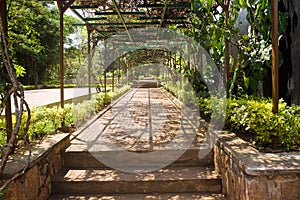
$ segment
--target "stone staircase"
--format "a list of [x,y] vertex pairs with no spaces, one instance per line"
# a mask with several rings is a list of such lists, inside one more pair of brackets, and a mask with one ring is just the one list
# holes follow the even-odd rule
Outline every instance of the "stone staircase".
[[[204,159],[198,159],[198,155],[199,149],[195,148],[190,148],[176,161],[170,165],[162,169],[146,173],[125,173],[108,167],[95,158],[86,148],[78,144],[72,144],[66,151],[63,158],[65,163],[65,168],[60,171],[52,180],[52,193],[51,200],[66,199],[101,199],[105,200],[110,199],[134,200],[149,199],[170,199],[174,200],[180,199],[184,200],[195,199],[226,199],[222,193],[221,178],[214,170],[213,152],[210,152]],[[110,155],[116,155],[116,152],[106,152]],[[126,162],[126,158],[121,162]]]
[[145,77],[144,79],[135,81],[135,88],[156,88],[160,87],[160,82],[150,77]]

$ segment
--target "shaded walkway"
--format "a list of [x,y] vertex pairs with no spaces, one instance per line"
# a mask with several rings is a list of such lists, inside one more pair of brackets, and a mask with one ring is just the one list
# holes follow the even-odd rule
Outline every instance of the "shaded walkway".
[[[74,142],[77,140],[89,144],[115,144],[120,147],[129,151],[148,151],[157,150],[172,141],[176,145],[185,145],[189,146],[193,140],[197,131],[195,119],[192,119],[192,115],[183,114],[189,111],[189,108],[182,109],[172,101],[170,99],[164,91],[158,88],[134,88],[119,100],[116,104],[78,136]],[[167,148],[171,148],[174,146],[170,146]]]
[[194,122],[192,110],[172,101],[166,92],[159,88],[134,88],[121,98],[109,109],[85,129],[71,142],[71,146],[67,148],[63,157],[65,166],[52,180],[53,192],[51,199],[177,199],[224,199],[221,188],[221,179],[214,169],[213,152],[211,151],[203,157],[199,156],[199,141],[203,140],[206,136],[198,132],[198,126]]

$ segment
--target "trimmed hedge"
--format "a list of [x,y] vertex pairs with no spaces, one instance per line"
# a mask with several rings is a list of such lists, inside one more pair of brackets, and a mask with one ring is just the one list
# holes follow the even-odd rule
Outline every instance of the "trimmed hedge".
[[[276,115],[272,113],[272,104],[270,99],[254,97],[246,97],[239,99],[227,99],[227,105],[225,121],[225,129],[234,132],[253,143],[259,150],[267,147],[271,147],[273,136],[278,136],[280,141],[281,149],[288,151],[299,148],[300,144],[300,106],[287,106],[286,103],[281,100],[279,104],[279,111]],[[211,114],[211,99],[205,98],[199,98],[199,107],[201,115],[205,120],[210,120]]]

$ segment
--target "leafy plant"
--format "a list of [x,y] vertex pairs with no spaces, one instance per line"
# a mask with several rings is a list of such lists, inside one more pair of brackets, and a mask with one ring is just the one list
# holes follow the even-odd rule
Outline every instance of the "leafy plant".
[[[64,109],[60,107],[53,107],[49,108],[44,106],[40,107],[36,107],[31,110],[31,125],[28,132],[26,139],[30,140],[44,137],[46,135],[53,133],[61,126],[61,122],[64,120],[66,127],[72,123],[76,123],[76,125],[79,125],[111,103],[113,96],[118,97],[126,92],[130,89],[130,85],[125,85],[118,89],[113,93],[112,92],[104,93],[100,93],[94,94],[90,100],[86,100],[76,104],[71,103],[69,104],[65,104]],[[6,143],[5,120],[2,118],[0,118],[0,149]],[[24,113],[22,120],[21,126],[21,130],[24,129],[27,117],[28,116]],[[15,121],[15,116],[13,116],[13,121]]]
[[[277,114],[272,114],[272,104],[270,99],[254,97],[246,97],[238,99],[227,99],[227,108],[225,122],[225,128],[236,133],[240,136],[245,137],[245,136],[250,137],[253,143],[259,148],[263,148],[271,146],[272,140],[272,136],[278,136],[280,141],[281,148],[287,151],[293,150],[295,147],[299,147],[300,143],[300,106],[288,106],[282,101],[280,101],[279,110]],[[199,107],[201,115],[205,120],[210,120],[212,112],[211,107],[212,100],[207,98],[199,98]]]

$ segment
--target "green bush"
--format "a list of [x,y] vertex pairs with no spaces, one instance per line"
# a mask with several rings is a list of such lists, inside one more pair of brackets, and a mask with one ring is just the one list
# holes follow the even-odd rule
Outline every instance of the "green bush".
[[[112,95],[118,97],[126,92],[130,89],[130,86],[124,86],[114,92],[102,93],[97,93],[92,96],[91,100],[86,100],[76,104],[65,104],[64,108],[59,107],[55,107],[49,108],[44,106],[40,107],[36,107],[31,110],[31,125],[30,125],[27,137],[30,141],[34,138],[40,138],[46,135],[54,132],[60,127],[63,120],[66,126],[70,125],[71,123],[75,123],[79,125],[98,112],[106,106],[111,103]],[[0,147],[4,145],[6,141],[5,122],[4,118],[0,118]],[[20,132],[24,129],[28,113],[24,112]],[[15,116],[13,116],[13,121],[15,121]]]
[[[259,148],[264,148],[272,145],[272,136],[278,136],[280,141],[281,148],[284,150],[289,151],[300,145],[300,106],[288,106],[281,100],[279,104],[279,111],[276,115],[272,113],[272,104],[270,99],[247,97],[246,98],[236,99],[227,99],[227,106],[225,122],[225,129],[232,131],[241,136],[246,136],[252,138],[253,143]],[[206,120],[210,120],[212,112],[211,105],[212,100],[207,98],[199,98],[199,107],[202,118]]]

